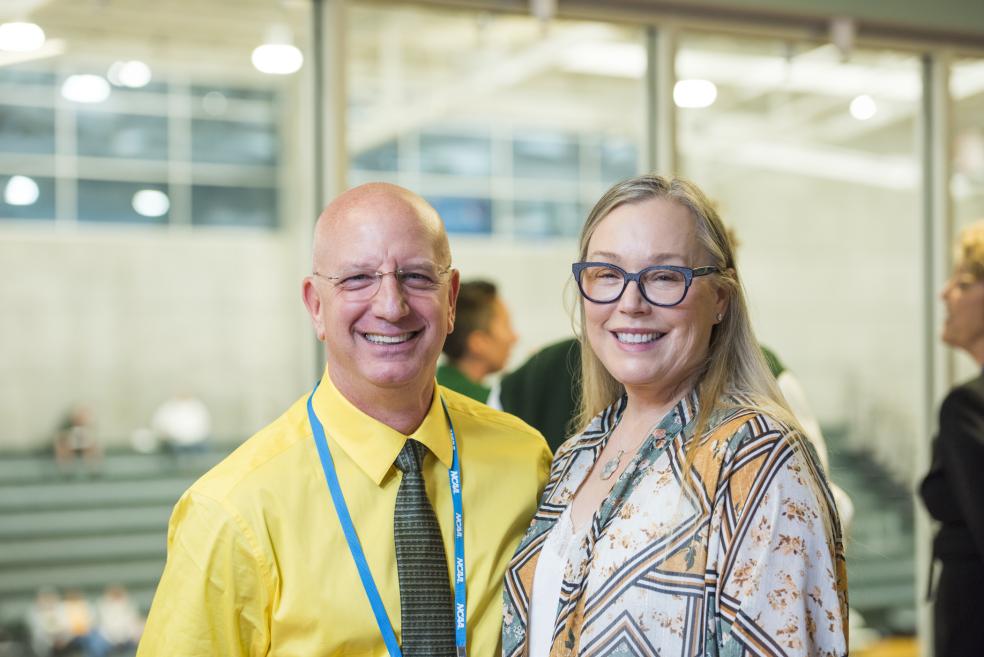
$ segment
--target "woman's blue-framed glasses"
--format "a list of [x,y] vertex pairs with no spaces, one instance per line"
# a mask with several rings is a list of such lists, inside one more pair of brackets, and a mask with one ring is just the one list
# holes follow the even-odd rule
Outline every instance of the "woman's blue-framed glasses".
[[631,273],[611,263],[595,262],[579,262],[572,265],[573,274],[583,297],[591,302],[604,304],[617,302],[625,291],[630,281],[635,281],[644,299],[651,304],[662,307],[672,307],[682,302],[685,298],[694,278],[720,272],[719,267],[709,266],[694,268],[665,265],[652,266],[635,273]]

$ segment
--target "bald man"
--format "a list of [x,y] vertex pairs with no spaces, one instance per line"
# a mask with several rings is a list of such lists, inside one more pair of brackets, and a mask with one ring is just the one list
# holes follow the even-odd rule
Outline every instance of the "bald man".
[[315,230],[312,273],[303,280],[302,295],[318,339],[324,343],[328,363],[319,384],[197,482],[179,500],[169,525],[167,562],[137,655],[141,656],[379,656],[401,652],[408,657],[492,656],[500,653],[502,573],[534,511],[548,473],[550,453],[541,435],[519,420],[435,384],[436,361],[452,324],[460,274],[454,270],[444,226],[434,209],[413,192],[388,184],[367,184],[342,194],[320,215]]

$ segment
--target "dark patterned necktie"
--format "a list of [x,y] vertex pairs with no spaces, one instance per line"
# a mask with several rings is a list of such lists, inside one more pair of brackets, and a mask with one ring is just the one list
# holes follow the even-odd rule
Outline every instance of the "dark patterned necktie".
[[394,465],[404,473],[397,493],[394,517],[394,534],[401,603],[402,652],[405,657],[449,657],[455,654],[454,623],[453,607],[446,553],[437,519],[427,497],[421,469],[422,458],[425,448],[415,440],[408,438]]

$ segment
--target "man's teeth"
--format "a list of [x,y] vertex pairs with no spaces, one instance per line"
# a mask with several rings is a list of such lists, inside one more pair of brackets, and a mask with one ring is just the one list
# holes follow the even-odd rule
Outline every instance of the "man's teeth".
[[645,343],[654,341],[663,336],[663,333],[648,333],[644,334],[632,333],[615,333],[616,336],[619,342],[632,344]]
[[415,334],[411,333],[407,333],[396,336],[391,336],[376,334],[371,334],[367,333],[363,335],[367,340],[375,344],[397,344],[408,341]]

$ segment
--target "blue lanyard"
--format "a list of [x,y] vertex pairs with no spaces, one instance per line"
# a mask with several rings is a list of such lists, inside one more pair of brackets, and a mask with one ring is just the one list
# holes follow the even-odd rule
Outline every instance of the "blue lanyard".
[[[384,642],[391,657],[402,657],[402,653],[366,559],[344,498],[327,442],[323,427],[313,408],[313,397],[317,384],[307,400],[308,419],[312,429],[316,445],[331,497],[351,554],[355,564]],[[455,563],[454,608],[456,628],[455,632],[457,657],[464,657],[466,653],[466,597],[462,498],[460,465],[455,433],[447,407],[442,397],[441,402],[449,427],[453,453],[452,465],[448,472],[454,515],[454,551]]]

